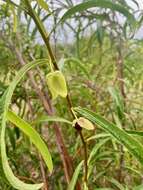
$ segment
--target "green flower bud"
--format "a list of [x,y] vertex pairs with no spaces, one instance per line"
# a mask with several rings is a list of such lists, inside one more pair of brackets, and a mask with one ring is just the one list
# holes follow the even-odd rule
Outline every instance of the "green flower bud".
[[65,98],[67,95],[67,87],[64,75],[61,73],[63,72],[57,71],[53,72],[52,72],[48,74],[47,74],[46,78],[47,80],[47,84],[52,95],[53,100],[54,99],[57,98],[58,95],[60,95],[60,96]]

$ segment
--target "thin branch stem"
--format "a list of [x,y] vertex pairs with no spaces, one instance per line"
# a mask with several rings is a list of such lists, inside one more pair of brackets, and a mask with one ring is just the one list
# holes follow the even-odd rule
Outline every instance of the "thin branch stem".
[[[49,36],[43,24],[39,18],[36,13],[32,8],[30,3],[29,0],[25,0],[25,2],[30,13],[30,14],[34,21],[44,41],[46,46],[49,53],[49,55],[50,57],[55,70],[59,70],[56,60],[56,59],[53,53],[49,40]],[[81,133],[80,135],[84,148],[85,152],[84,150],[85,158],[85,163],[87,163],[87,152],[87,148],[85,148],[86,146],[86,142],[85,142],[83,137]],[[71,100],[69,94],[67,96],[67,100],[68,106],[73,117],[74,117],[74,116],[71,110],[72,106]],[[85,166],[85,178],[87,182],[87,174],[86,174],[88,171],[87,164]],[[79,188],[77,189],[80,189],[80,185]]]
[[84,181],[87,185],[88,168],[87,161],[88,160],[87,153],[87,144],[84,139],[82,132],[82,130],[78,130],[78,132],[82,141],[83,145],[84,153],[84,171],[85,169],[84,177]]
[[48,182],[46,178],[46,174],[45,170],[44,163],[40,154],[38,154],[40,162],[40,167],[42,176],[44,183],[44,190],[48,190],[49,189],[48,186]]

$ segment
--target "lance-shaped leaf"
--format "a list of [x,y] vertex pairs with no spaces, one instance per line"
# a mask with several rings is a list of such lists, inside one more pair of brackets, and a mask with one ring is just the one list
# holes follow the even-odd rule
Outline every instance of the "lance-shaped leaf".
[[37,0],[37,2],[39,5],[40,6],[47,11],[49,11],[49,7],[47,3],[43,0]]
[[45,122],[59,122],[66,123],[72,125],[72,122],[66,119],[59,117],[55,116],[51,116],[44,115],[40,116],[33,121],[32,124],[37,124]]
[[12,5],[10,6],[11,10],[11,11],[13,15],[13,32],[16,33],[18,23],[17,22],[17,17],[14,6]]
[[74,190],[75,188],[76,183],[78,179],[79,174],[83,164],[83,162],[82,160],[76,168],[73,175],[71,180],[68,186],[67,190]]
[[1,155],[3,170],[6,177],[9,182],[15,189],[24,190],[35,190],[40,189],[43,185],[43,183],[37,184],[29,184],[25,183],[17,178],[13,173],[8,162],[7,154],[6,153],[5,134],[6,130],[7,114],[13,93],[17,85],[24,76],[28,70],[29,71],[32,68],[38,65],[43,64],[47,64],[48,59],[44,59],[42,60],[37,60],[33,62],[31,62],[27,64],[21,69],[20,69],[12,82],[7,90],[4,95],[3,102],[1,110],[1,115],[2,117],[0,122],[1,124],[0,144],[1,148]]
[[16,126],[22,130],[30,139],[32,143],[36,146],[38,150],[41,154],[46,164],[49,169],[50,172],[52,172],[53,168],[52,159],[47,147],[43,140],[42,140],[40,136],[32,126],[28,123],[18,116],[13,112],[9,110],[7,113],[7,119],[11,122]]
[[118,89],[111,87],[108,88],[108,89],[115,103],[116,108],[118,115],[119,118],[122,119],[124,118],[124,104],[123,99]]
[[126,8],[120,4],[114,3],[112,1],[106,0],[91,0],[81,3],[78,4],[71,8],[66,12],[65,13],[61,19],[62,22],[69,18],[73,15],[78,12],[81,12],[86,10],[90,8],[96,7],[101,8],[111,9],[112,11],[116,11],[124,15],[131,23],[135,23],[135,19],[133,15],[129,12],[127,8]]
[[143,147],[141,143],[131,136],[126,132],[122,129],[119,128],[115,125],[94,112],[90,111],[90,110],[78,107],[73,110],[80,114],[84,117],[88,119],[94,123],[108,132],[120,143],[124,145],[128,150],[131,154],[135,156],[142,165],[143,163]]

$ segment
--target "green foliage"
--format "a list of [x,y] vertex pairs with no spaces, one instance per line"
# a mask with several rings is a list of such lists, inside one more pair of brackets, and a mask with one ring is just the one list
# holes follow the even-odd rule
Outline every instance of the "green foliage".
[[[15,177],[9,165],[6,153],[5,136],[6,124],[8,108],[10,103],[13,92],[15,88],[18,83],[23,77],[26,72],[33,67],[47,62],[47,60],[39,60],[41,61],[36,61],[29,64],[28,64],[20,70],[18,74],[13,81],[9,87],[7,91],[4,99],[3,108],[1,126],[1,155],[2,163],[5,175],[12,186],[16,188],[16,189],[20,189],[22,188],[25,190],[32,190],[39,189],[44,185],[42,184],[38,184],[34,185],[26,184],[18,179],[19,178]],[[24,123],[20,123],[21,126]],[[50,167],[49,167],[51,172],[51,165]],[[47,161],[48,165],[49,166],[49,163]]]
[[44,9],[47,11],[49,11],[49,7],[47,3],[43,0],[37,0],[38,4]]
[[76,185],[76,181],[77,182],[80,171],[83,164],[83,161],[82,161],[78,164],[77,168],[76,168],[71,180],[70,184],[68,186],[67,190],[74,190]]
[[12,111],[8,111],[7,115],[7,119],[11,122],[16,126],[20,128],[30,139],[33,144],[35,144],[36,147],[43,157],[43,160],[44,158],[46,164],[49,169],[49,170],[51,173],[53,169],[53,165],[52,161],[51,156],[44,142],[39,135],[33,128],[33,127],[19,117],[13,112]]
[[[125,190],[134,189],[132,190],[142,189],[143,137],[143,107],[142,99],[143,79],[143,41],[136,39],[137,30],[141,28],[143,18],[141,8],[137,0],[128,0],[91,0],[78,2],[73,0],[52,0],[50,2],[46,0],[2,1],[0,6],[0,129],[1,142],[0,149],[0,189],[5,190],[23,189],[28,190],[42,188],[52,190],[69,190],[80,189],[87,190],[91,189],[108,190],[118,189]],[[56,96],[54,100],[52,95]]]
[[103,8],[108,8],[114,11],[117,11],[122,14],[126,17],[127,17],[127,19],[133,23],[134,22],[135,22],[134,16],[123,6],[122,6],[119,4],[113,3],[112,1],[108,0],[90,0],[88,1],[87,1],[83,3],[77,5],[68,10],[63,16],[61,20],[63,21],[68,18],[70,17],[77,12],[80,12],[86,10],[90,8],[96,7]]
[[95,113],[90,111],[87,109],[78,108],[74,108],[74,110],[94,123],[101,127],[105,130],[107,131],[128,149],[130,153],[134,155],[140,162],[142,165],[143,163],[143,147],[137,140],[130,136],[124,131],[116,126],[112,123],[110,123],[110,122],[99,115]]
[[117,89],[113,88],[110,87],[109,90],[110,93],[115,102],[116,107],[118,116],[122,121],[124,117],[124,103],[121,95]]

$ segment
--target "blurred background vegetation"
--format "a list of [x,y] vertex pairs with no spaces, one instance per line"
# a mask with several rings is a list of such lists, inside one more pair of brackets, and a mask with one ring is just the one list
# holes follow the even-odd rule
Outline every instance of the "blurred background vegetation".
[[[63,14],[69,9],[79,3],[86,2],[83,0],[79,1],[67,0],[63,1],[59,0],[48,0],[49,11],[44,10],[36,1],[32,1],[32,6],[39,16],[45,27],[50,34],[50,42],[59,67],[63,73],[68,83],[68,88],[71,98],[74,107],[80,106],[85,107],[98,113],[125,130],[143,131],[143,46],[142,37],[137,33],[142,26],[143,16],[143,11],[138,0],[112,0],[113,3],[121,5],[129,11],[135,18],[136,22],[132,25],[124,15],[114,10],[99,7],[86,10],[75,14],[70,18],[59,24],[58,23]],[[35,129],[39,132],[47,144],[51,153],[53,159],[54,167],[53,173],[49,174],[39,154],[27,137],[15,127],[9,123],[7,127],[6,139],[7,145],[7,153],[11,167],[18,178],[30,183],[35,183],[43,180],[43,169],[45,174],[47,183],[47,189],[54,190],[62,190],[67,189],[67,183],[64,176],[64,172],[56,142],[55,133],[53,129],[53,122],[33,123],[46,113],[39,96],[38,91],[42,92],[45,98],[50,101],[56,116],[72,121],[67,105],[66,100],[59,97],[51,102],[51,96],[47,87],[45,78],[46,74],[50,71],[48,65],[36,67],[30,75],[25,75],[24,79],[17,87],[12,98],[11,107],[18,115],[31,123]],[[47,58],[48,53],[39,32],[32,19],[22,9],[24,2],[1,1],[0,6],[0,97],[1,97],[23,64],[23,60],[27,63],[36,59]],[[101,129],[95,126],[95,131],[89,131],[83,130],[84,137],[88,146],[88,155],[93,151],[94,156],[92,157],[89,169],[91,173],[88,181],[89,189],[93,190],[97,188],[112,189],[131,189],[142,184],[143,180],[143,168],[133,156],[112,137]],[[79,137],[72,127],[64,123],[60,123],[59,126],[66,148],[75,168],[84,157],[82,148],[82,144]],[[0,189],[3,190],[14,190],[4,176],[2,168],[0,168]],[[142,144],[143,138],[135,136]],[[82,171],[79,176],[79,180],[82,179]],[[138,187],[138,189],[143,189],[143,187]]]

